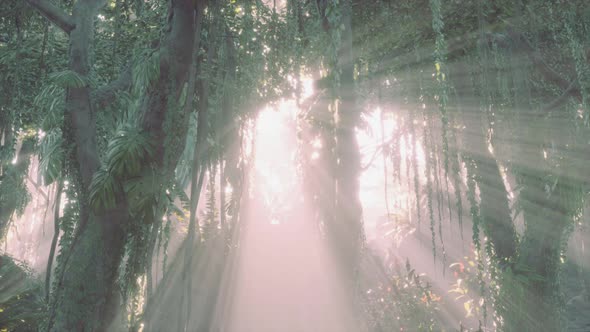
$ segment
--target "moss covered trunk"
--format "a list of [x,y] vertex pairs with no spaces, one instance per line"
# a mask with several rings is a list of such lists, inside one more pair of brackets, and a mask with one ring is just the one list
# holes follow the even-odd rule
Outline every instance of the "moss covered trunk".
[[[60,249],[64,251],[63,265],[58,267],[54,291],[49,310],[48,331],[108,331],[114,318],[120,309],[118,278],[128,236],[128,223],[130,212],[123,195],[118,195],[116,206],[106,211],[95,211],[90,208],[89,195],[92,179],[100,164],[96,138],[96,112],[101,110],[93,109],[92,90],[88,83],[93,61],[90,53],[94,43],[94,21],[99,9],[104,5],[103,1],[80,0],[75,3],[71,17],[52,5],[41,1],[28,1],[69,35],[69,69],[85,82],[82,86],[68,87],[65,105],[65,140],[70,148],[67,160],[67,174],[76,190],[79,207],[79,220],[71,247]],[[181,106],[180,95],[187,80],[192,58],[195,10],[193,0],[171,0],[169,9],[168,24],[160,50],[159,75],[142,96],[142,115],[141,129],[155,142],[155,153],[146,161],[157,172],[168,178],[172,176],[185,141],[187,129],[187,113]],[[156,212],[152,220],[159,220],[157,214],[162,212]]]

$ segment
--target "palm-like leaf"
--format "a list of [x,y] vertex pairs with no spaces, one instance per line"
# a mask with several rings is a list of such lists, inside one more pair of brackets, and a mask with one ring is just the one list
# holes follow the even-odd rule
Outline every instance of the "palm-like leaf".
[[151,155],[153,151],[150,141],[146,135],[135,127],[124,125],[116,133],[115,137],[111,141],[108,146],[107,153],[107,166],[110,172],[116,176],[121,177],[125,175],[130,176],[137,176],[141,170],[143,162],[146,156]]
[[88,85],[87,79],[81,76],[75,72],[71,70],[65,70],[59,72],[53,73],[49,76],[50,80],[55,84],[64,88],[80,88],[84,87]]
[[130,208],[131,213],[136,216],[141,217],[152,215],[156,215],[157,201],[164,201],[161,196],[164,194],[162,179],[162,177],[158,174],[147,168],[140,176],[131,179],[125,182],[124,188]]
[[46,185],[53,183],[60,175],[62,167],[63,153],[63,138],[60,130],[52,130],[43,137],[40,144],[40,159],[39,170],[43,178]]
[[90,188],[90,202],[92,207],[97,211],[114,207],[116,203],[116,195],[119,189],[119,184],[115,177],[105,168],[101,168],[94,174]]

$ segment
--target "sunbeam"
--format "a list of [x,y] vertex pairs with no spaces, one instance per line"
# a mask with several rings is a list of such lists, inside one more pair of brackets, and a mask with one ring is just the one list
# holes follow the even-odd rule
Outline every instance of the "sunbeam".
[[387,332],[391,331],[542,332],[590,332],[590,209],[590,12],[587,0],[550,1],[232,0],[0,0],[0,332],[251,332]]

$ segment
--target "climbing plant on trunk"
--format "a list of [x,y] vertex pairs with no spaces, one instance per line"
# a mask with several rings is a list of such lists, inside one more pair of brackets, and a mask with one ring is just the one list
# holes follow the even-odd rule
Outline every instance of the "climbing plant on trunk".
[[[75,189],[79,207],[79,218],[71,245],[62,254],[64,258],[58,271],[50,305],[47,329],[51,331],[77,330],[84,331],[108,331],[118,308],[120,287],[117,281],[126,247],[130,240],[130,230],[143,224],[152,225],[161,222],[165,207],[165,191],[171,184],[187,131],[187,113],[183,107],[187,97],[186,88],[189,70],[193,60],[192,51],[195,17],[204,13],[196,10],[194,2],[185,0],[171,0],[163,39],[153,55],[157,58],[153,70],[157,73],[147,82],[132,82],[146,84],[136,96],[137,100],[136,120],[123,127],[111,141],[105,156],[101,157],[97,144],[96,114],[104,110],[104,100],[130,88],[132,81],[130,76],[123,76],[109,85],[97,88],[93,86],[92,77],[95,18],[106,2],[81,0],[74,3],[71,15],[47,1],[32,0],[28,3],[67,34],[69,42],[68,84],[66,90],[64,121],[63,126],[67,176]],[[151,193],[140,187],[150,181]],[[151,205],[138,201],[147,195]]]

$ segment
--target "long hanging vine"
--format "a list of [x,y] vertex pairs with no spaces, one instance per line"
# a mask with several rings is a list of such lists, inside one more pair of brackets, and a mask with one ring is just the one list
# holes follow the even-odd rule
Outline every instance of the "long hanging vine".
[[[433,152],[429,148],[430,146],[425,146],[425,173],[426,181],[427,197],[428,207],[430,226],[432,247],[433,253],[433,258],[436,262],[436,255],[437,251],[435,237],[436,239],[435,224],[433,202],[433,196],[432,179],[431,179],[433,171]],[[429,119],[424,106],[423,113],[423,120],[425,125],[423,127],[423,136],[424,142],[429,142],[431,134],[429,130]]]
[[429,121],[429,117],[426,111],[426,104],[422,104],[424,105],[422,112],[422,118],[424,122],[423,130],[424,148],[424,160],[425,164],[424,171],[424,175],[426,178],[426,194],[428,202],[428,213],[430,224],[430,231],[432,243],[432,255],[434,260],[436,261],[436,233],[434,229],[435,226],[433,201],[432,197],[433,193],[432,186],[433,160],[433,151],[431,151],[432,145],[430,144],[430,138],[431,134],[428,125]]
[[[418,100],[422,109],[423,131],[422,136],[423,136],[425,159],[425,170],[427,198],[428,211],[429,215],[429,222],[433,255],[433,258],[436,263],[436,237],[433,204],[433,192],[431,176],[432,176],[432,164],[433,152],[429,149],[433,146],[429,144],[430,140],[431,131],[430,133],[429,118],[427,111],[426,100],[422,77],[423,75],[423,71],[420,67],[418,75],[418,86],[419,96]],[[418,49],[415,49],[417,64],[421,65],[421,57]]]
[[[405,167],[407,184],[406,185],[406,192],[408,193],[406,201],[407,213],[408,221],[413,223],[412,212],[411,198],[412,188],[411,165],[411,159],[414,152],[412,148],[412,138],[407,132],[404,136],[404,145],[406,150],[405,157]],[[408,115],[412,114],[412,110],[408,110]],[[406,117],[406,126],[408,126],[408,121]]]
[[[449,152],[448,131],[449,121],[447,112],[448,96],[448,87],[446,69],[446,64],[447,44],[443,33],[444,25],[441,0],[430,0],[430,5],[432,13],[432,25],[435,35],[435,47],[434,51],[435,71],[435,75],[437,82],[437,90],[435,95],[441,115],[442,131],[442,151],[444,170],[444,176],[447,194],[449,185]],[[435,168],[434,172],[437,191],[437,205],[439,217],[439,235],[443,251],[443,266],[445,265],[444,260],[446,256],[442,232],[442,219],[441,206],[443,202],[443,196],[441,188],[438,169],[438,153],[435,157]],[[451,219],[451,209],[449,204],[449,216]]]
[[[417,220],[417,226],[419,230],[421,223],[421,208],[420,203],[421,199],[420,184],[420,175],[418,169],[418,165],[417,146],[419,143],[416,136],[415,123],[415,118],[414,113],[419,110],[416,108],[410,108],[408,118],[409,131],[408,144],[408,156],[411,150],[411,163],[413,175],[413,188],[415,199],[415,204]],[[408,163],[408,169],[410,166]]]
[[448,89],[446,69],[446,62],[447,44],[445,40],[443,31],[444,27],[441,4],[441,0],[430,0],[430,5],[432,12],[432,25],[435,35],[435,48],[434,52],[435,66],[435,74],[438,85],[437,93],[436,97],[441,115],[442,127],[442,135],[444,162],[445,177],[448,178],[449,164],[449,156],[448,152],[449,148],[448,137],[447,133],[449,121],[447,112],[448,96]]
[[[477,52],[477,56],[479,71],[479,84],[474,84],[476,90],[479,85],[479,91],[475,91],[480,97],[481,126],[484,130],[484,139],[487,147],[489,143],[489,135],[494,117],[492,110],[493,104],[493,98],[491,90],[488,86],[490,81],[488,73],[490,64],[489,57],[489,48],[487,43],[483,43],[487,22],[487,16],[489,9],[489,4],[479,0],[478,8],[479,39],[483,42],[478,43]],[[483,276],[485,268],[484,263],[484,252],[481,247],[480,235],[481,225],[485,227],[483,229],[486,234],[488,229],[483,223],[484,219],[481,215],[481,210],[479,216],[473,216],[473,239],[476,246],[477,276],[480,287],[480,295],[484,301],[483,312],[484,325],[487,325],[487,300],[486,285]],[[483,179],[479,178],[475,170],[478,166],[473,157],[470,157],[469,165],[470,181],[473,181],[470,191],[474,191],[468,195],[475,195],[474,189],[475,183],[482,183]],[[487,253],[491,255],[491,242],[486,236],[484,245]],[[484,125],[484,119],[488,120]],[[481,202],[482,205],[488,202]],[[486,115],[485,119],[482,114]]]
[[442,210],[443,196],[439,178],[440,177],[439,152],[437,146],[433,141],[433,135],[430,135],[430,144],[433,148],[433,173],[435,182],[436,190],[436,194],[438,218],[438,224],[439,240],[440,240],[443,257],[443,276],[446,268],[446,251],[443,236],[442,214]]
[[480,287],[480,294],[483,298],[485,295],[485,284],[483,278],[483,268],[481,262],[482,251],[481,249],[480,232],[482,223],[476,193],[476,177],[473,170],[476,166],[473,161],[470,160],[465,162],[468,163],[467,192],[467,196],[470,206],[470,212],[472,219],[472,240],[475,247],[475,253],[477,264],[477,276]]
[[454,128],[451,132],[451,138],[453,143],[451,153],[452,157],[451,160],[452,172],[453,184],[453,188],[455,195],[457,213],[457,218],[461,239],[463,239],[463,207],[461,191],[462,180],[461,179],[461,172],[460,157],[458,151],[457,145],[458,145],[456,134]]

